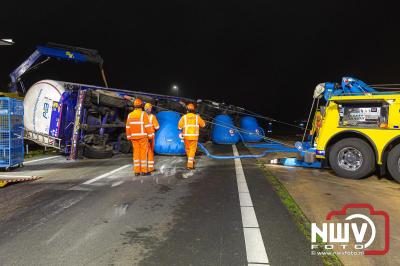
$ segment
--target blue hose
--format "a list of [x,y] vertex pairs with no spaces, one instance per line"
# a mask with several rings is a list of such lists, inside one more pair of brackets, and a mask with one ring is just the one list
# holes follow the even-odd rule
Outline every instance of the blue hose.
[[260,154],[251,154],[235,156],[228,156],[214,155],[209,152],[202,143],[198,143],[198,146],[209,158],[222,160],[225,159],[230,159],[249,158],[261,158],[266,156],[267,154],[277,152],[297,152],[297,149],[293,148],[283,147],[279,149],[270,150],[266,150]]

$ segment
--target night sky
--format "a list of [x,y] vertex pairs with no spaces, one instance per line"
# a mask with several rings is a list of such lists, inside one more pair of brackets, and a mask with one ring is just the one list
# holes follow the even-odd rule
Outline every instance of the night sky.
[[[328,81],[339,82],[343,75],[354,76],[368,83],[400,83],[400,18],[398,8],[387,3],[372,4],[365,1],[272,1],[268,0],[250,1],[171,1],[94,1],[86,4],[82,1],[31,1],[24,3],[17,1],[1,1],[0,38],[12,38],[17,44],[11,47],[0,47],[0,85],[4,89],[9,81],[8,74],[33,52],[36,45],[54,42],[97,49],[105,60],[105,67],[110,85],[116,88],[171,94],[171,83],[179,84],[182,96],[228,102],[274,118],[290,121],[306,117],[312,100],[312,92],[318,83]],[[101,81],[97,66],[88,64],[82,65],[57,62],[50,62],[44,67],[27,75],[25,80],[29,83],[45,78],[101,85]]]

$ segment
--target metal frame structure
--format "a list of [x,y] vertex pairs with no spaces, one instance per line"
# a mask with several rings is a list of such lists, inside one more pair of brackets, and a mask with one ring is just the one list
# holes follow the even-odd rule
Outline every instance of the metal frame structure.
[[4,168],[7,169],[14,166],[22,165],[24,158],[24,152],[23,137],[24,133],[23,118],[23,102],[19,100],[11,98],[5,97],[0,97],[0,168]]

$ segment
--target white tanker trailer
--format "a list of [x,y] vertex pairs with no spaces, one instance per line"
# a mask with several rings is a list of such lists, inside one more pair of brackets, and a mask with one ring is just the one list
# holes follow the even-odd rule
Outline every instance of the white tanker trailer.
[[96,158],[107,158],[113,156],[113,150],[130,153],[131,147],[125,136],[125,127],[124,120],[131,108],[130,103],[124,99],[125,92],[100,87],[52,80],[41,80],[30,87],[24,99],[24,114],[25,138],[32,140],[41,145],[57,148],[74,158],[82,152],[85,157]]

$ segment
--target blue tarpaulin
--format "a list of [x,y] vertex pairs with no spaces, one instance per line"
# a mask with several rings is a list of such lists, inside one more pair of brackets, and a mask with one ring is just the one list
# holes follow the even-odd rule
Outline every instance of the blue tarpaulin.
[[240,127],[243,131],[241,133],[244,142],[259,142],[263,140],[265,134],[264,133],[263,129],[259,126],[257,121],[256,118],[249,116],[245,116],[240,119]]
[[212,132],[212,141],[217,144],[234,144],[238,143],[239,139],[239,135],[234,126],[232,118],[228,115],[217,115],[214,120],[214,126]]
[[168,155],[184,155],[185,151],[184,144],[179,137],[180,132],[178,129],[178,123],[180,119],[181,115],[178,113],[171,111],[162,111],[156,115],[158,122],[159,120],[160,128],[156,133],[155,138],[155,151],[157,154]]

